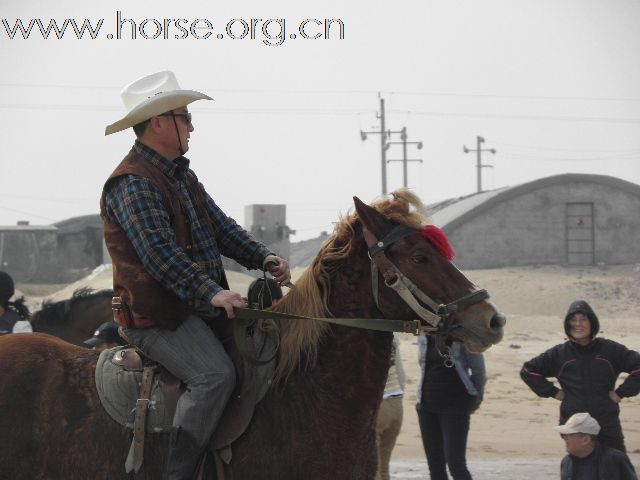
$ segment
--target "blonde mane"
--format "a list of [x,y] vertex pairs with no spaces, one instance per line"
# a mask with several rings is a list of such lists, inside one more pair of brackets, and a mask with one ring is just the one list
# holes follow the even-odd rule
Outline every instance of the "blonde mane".
[[[324,242],[311,266],[298,279],[295,287],[271,309],[278,312],[322,318],[331,317],[328,301],[331,289],[330,278],[338,263],[351,255],[356,246],[356,226],[359,220],[357,214],[354,212],[339,220],[335,227],[334,233]],[[281,338],[279,361],[276,373],[276,381],[283,381],[303,363],[307,369],[316,363],[319,342],[329,326],[326,322],[309,320],[278,320]],[[391,197],[384,197],[370,205],[392,222],[418,228],[426,224],[429,219],[426,213],[426,208],[417,195],[405,188],[392,192]]]

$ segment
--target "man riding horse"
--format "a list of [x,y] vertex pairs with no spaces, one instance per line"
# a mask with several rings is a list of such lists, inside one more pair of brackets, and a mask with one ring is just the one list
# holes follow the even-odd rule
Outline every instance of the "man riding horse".
[[252,237],[217,206],[189,167],[189,161],[184,155],[188,149],[190,136],[194,129],[187,106],[197,100],[212,100],[209,96],[196,91],[180,89],[173,73],[166,71],[146,76],[125,87],[120,94],[129,113],[106,128],[106,136],[132,127],[137,137],[132,148],[105,183],[101,203],[105,241],[113,262],[114,315],[127,339],[185,383],[187,387],[177,404],[170,440],[169,454],[165,477],[169,480],[191,479],[200,453],[214,431],[235,384],[234,367],[219,340],[196,312],[210,306],[218,317],[234,318],[233,307],[247,307],[241,295],[228,289],[221,259],[221,253],[250,269],[265,269],[268,265],[275,280],[282,285],[290,282],[289,264]]

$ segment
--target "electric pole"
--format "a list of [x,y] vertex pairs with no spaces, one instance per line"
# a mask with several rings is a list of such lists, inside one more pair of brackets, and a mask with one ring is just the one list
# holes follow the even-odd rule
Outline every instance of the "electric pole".
[[477,149],[469,149],[463,144],[463,149],[464,153],[477,152],[477,191],[478,193],[482,192],[482,188],[481,171],[482,168],[493,168],[494,165],[482,164],[481,154],[484,150],[484,152],[489,152],[493,154],[497,153],[495,149],[482,149],[480,145],[486,141],[482,136],[477,136]]
[[384,100],[380,95],[380,112],[375,116],[380,119],[380,131],[360,131],[362,141],[367,140],[367,134],[376,134],[380,135],[381,143],[381,165],[382,187],[382,195],[386,195],[387,191],[386,162],[386,141],[387,137],[391,132],[386,132],[385,115],[385,107]]
[[388,162],[399,161],[403,162],[403,186],[406,188],[408,185],[408,162],[415,161],[422,163],[422,159],[408,159],[407,152],[407,145],[411,144],[415,144],[419,150],[422,149],[422,142],[407,142],[408,137],[406,127],[403,127],[400,133],[402,142],[388,142],[385,147],[387,149],[393,144],[403,144],[403,158],[396,160],[397,159],[388,160]]

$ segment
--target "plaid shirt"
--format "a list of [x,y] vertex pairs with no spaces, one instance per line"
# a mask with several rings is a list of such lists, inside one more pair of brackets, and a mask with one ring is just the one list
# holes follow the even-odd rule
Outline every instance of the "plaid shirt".
[[251,269],[262,268],[265,257],[271,253],[264,245],[257,241],[231,218],[225,215],[207,193],[206,200],[207,213],[214,225],[216,237],[211,236],[202,219],[198,217],[184,179],[189,167],[189,160],[183,156],[173,161],[169,160],[137,140],[132,149],[167,176],[179,195],[179,200],[188,218],[193,242],[190,256],[177,245],[175,234],[171,226],[170,216],[160,192],[148,179],[132,174],[116,179],[105,197],[107,218],[121,227],[133,245],[145,268],[158,282],[184,300],[199,299],[208,302],[223,289],[219,284],[223,275],[222,254]]

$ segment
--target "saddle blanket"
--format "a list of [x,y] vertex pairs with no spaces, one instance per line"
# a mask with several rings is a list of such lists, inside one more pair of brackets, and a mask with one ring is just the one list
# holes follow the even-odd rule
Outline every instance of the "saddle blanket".
[[[128,370],[116,364],[112,361],[115,356],[126,347],[117,347],[105,350],[101,353],[96,366],[95,379],[97,390],[103,406],[108,413],[116,422],[129,428],[133,428],[136,403],[142,378],[142,370]],[[171,428],[176,406],[175,400],[167,401],[163,391],[158,387],[161,374],[155,373],[146,420],[146,431],[150,433],[169,432]]]

